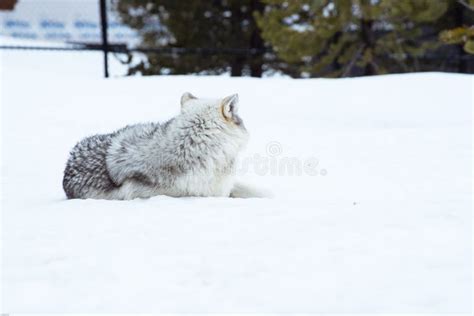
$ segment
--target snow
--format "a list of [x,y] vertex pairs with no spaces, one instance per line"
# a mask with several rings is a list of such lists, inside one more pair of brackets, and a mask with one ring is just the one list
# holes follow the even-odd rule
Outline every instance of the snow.
[[[0,11],[0,34],[17,39],[29,39],[54,42],[60,45],[65,41],[80,43],[84,42],[101,44],[101,37],[99,5],[97,0],[66,1],[48,0],[20,0],[15,6],[13,11]],[[133,45],[137,44],[138,38],[136,32],[120,22],[120,19],[114,10],[108,10],[108,34],[109,42],[116,44],[128,43]]]
[[[2,126],[2,190],[3,312],[252,312],[470,313],[472,298],[472,136],[473,76],[432,73],[336,80],[272,78],[263,79],[184,76],[145,77],[102,79],[101,54],[7,51],[0,57]],[[179,112],[178,100],[185,90],[199,96],[217,97],[239,92],[241,102],[240,111],[252,138],[243,156],[238,176],[250,184],[273,192],[273,199],[175,198],[160,196],[146,200],[120,201],[66,200],[61,185],[63,169],[70,149],[81,138],[94,133],[109,132],[129,123],[164,120]],[[287,169],[289,162],[296,170]]]

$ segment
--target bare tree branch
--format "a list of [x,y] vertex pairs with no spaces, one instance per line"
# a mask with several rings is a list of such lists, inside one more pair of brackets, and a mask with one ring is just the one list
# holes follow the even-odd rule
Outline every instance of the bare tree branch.
[[471,5],[464,0],[457,0],[458,4],[459,3],[470,10],[474,11],[474,6]]
[[365,48],[365,46],[366,45],[362,44],[353,56],[351,60],[347,65],[344,71],[343,72],[342,77],[347,77],[352,69],[355,63],[359,58]]

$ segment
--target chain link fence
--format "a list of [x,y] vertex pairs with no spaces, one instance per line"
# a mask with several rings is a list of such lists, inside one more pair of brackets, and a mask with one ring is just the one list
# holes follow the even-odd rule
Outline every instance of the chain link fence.
[[133,28],[123,22],[123,16],[118,11],[119,1],[109,0],[89,0],[75,1],[45,0],[41,1],[33,0],[3,0],[0,10],[0,35],[3,39],[0,43],[0,49],[19,50],[76,51],[100,51],[104,53],[104,75],[108,78],[108,59],[110,54],[115,55],[118,59],[131,61],[135,57],[143,59],[149,54],[160,56],[172,56],[177,59],[181,56],[200,56],[203,60],[211,56],[220,56],[226,58],[251,58],[269,50],[262,47],[257,48],[241,47],[175,47],[163,45],[154,45],[142,39],[150,30],[157,27],[158,21],[152,22],[150,18],[141,29]]

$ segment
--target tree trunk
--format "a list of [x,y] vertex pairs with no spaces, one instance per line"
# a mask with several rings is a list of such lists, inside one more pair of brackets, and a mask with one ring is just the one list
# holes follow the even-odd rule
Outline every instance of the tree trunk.
[[9,11],[13,10],[16,4],[17,0],[1,0],[0,3],[0,10],[4,10]]
[[241,56],[237,57],[232,61],[231,68],[231,76],[233,77],[237,77],[242,76],[242,72],[244,64],[244,60]]
[[[457,64],[458,72],[461,73],[468,73],[467,70],[467,64],[465,59],[463,58],[466,53],[465,52],[462,45],[458,45],[457,54],[457,60],[458,60]],[[455,27],[461,27],[465,25],[464,16],[464,9],[461,5],[457,5],[454,10],[455,19],[456,23]]]
[[250,48],[261,52],[250,55],[250,71],[252,77],[261,77],[262,75],[263,58],[264,42],[260,34],[260,31],[253,16],[255,12],[263,13],[265,5],[259,0],[252,0],[250,4],[251,22],[251,26],[253,30],[250,39]]
[[[364,43],[365,49],[372,49],[374,45],[374,39],[372,29],[372,21],[362,19],[361,22],[361,32],[362,42]],[[377,72],[372,62],[373,61],[371,61],[367,63],[367,64],[364,71],[366,76],[367,75],[373,75],[377,74]]]
[[260,63],[253,63],[250,68],[251,73],[251,77],[262,77],[263,70],[262,68],[262,64]]

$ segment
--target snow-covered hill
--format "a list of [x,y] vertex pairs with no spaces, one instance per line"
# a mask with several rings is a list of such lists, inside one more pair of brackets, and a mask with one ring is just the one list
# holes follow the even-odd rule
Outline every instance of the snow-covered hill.
[[[473,76],[431,73],[337,80],[260,79],[192,76],[100,79],[88,69],[90,55],[10,52],[1,56],[2,170],[3,312],[150,312],[154,311],[231,312],[470,312],[472,292],[471,252],[472,248],[472,136]],[[240,93],[241,113],[252,139],[242,158],[239,178],[274,193],[274,199],[174,198],[161,196],[147,200],[121,201],[66,200],[61,185],[63,168],[71,147],[82,137],[95,133],[111,131],[132,122],[165,120],[178,112],[179,97],[185,90],[199,96],[223,96],[236,92]]]

